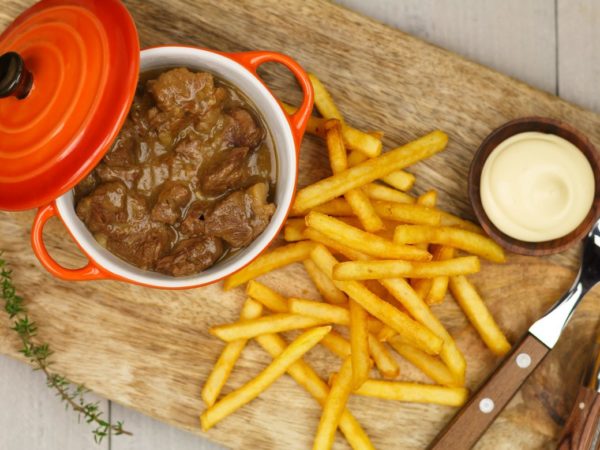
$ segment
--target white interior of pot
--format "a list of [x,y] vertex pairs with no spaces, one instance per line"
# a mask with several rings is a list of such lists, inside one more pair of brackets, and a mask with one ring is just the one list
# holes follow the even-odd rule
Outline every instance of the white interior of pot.
[[242,91],[261,114],[268,127],[274,142],[277,155],[277,182],[275,195],[276,211],[266,229],[249,246],[198,274],[185,277],[175,277],[139,269],[115,256],[98,244],[92,235],[75,213],[73,195],[72,191],[65,194],[56,201],[62,220],[84,250],[97,264],[110,272],[136,282],[157,287],[179,288],[196,286],[213,282],[238,270],[255,258],[275,237],[283,223],[291,202],[295,186],[297,167],[295,144],[288,121],[274,97],[262,83],[242,66],[229,58],[212,52],[194,48],[172,46],[155,48],[141,51],[141,71],[177,66],[207,71],[229,82]]

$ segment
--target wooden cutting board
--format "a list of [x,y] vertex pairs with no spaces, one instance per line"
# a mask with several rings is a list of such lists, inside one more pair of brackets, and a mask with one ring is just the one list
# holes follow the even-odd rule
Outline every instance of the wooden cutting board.
[[[411,169],[418,175],[417,193],[434,186],[440,193],[440,205],[469,219],[473,215],[466,196],[466,176],[471,156],[482,139],[495,127],[511,119],[528,115],[542,115],[569,121],[587,134],[596,145],[600,145],[600,117],[542,92],[324,1],[247,1],[223,0],[207,3],[188,0],[126,0],[137,24],[142,46],[170,43],[192,44],[227,51],[258,49],[278,50],[293,56],[308,70],[316,72],[329,87],[349,122],[362,129],[384,131],[387,149],[439,127],[451,136],[447,151]],[[200,388],[223,344],[207,334],[208,326],[236,319],[244,296],[242,289],[224,293],[219,285],[183,292],[166,292],[112,282],[65,283],[52,278],[41,268],[28,245],[32,211],[16,214],[0,213],[0,245],[15,271],[15,279],[43,336],[55,350],[55,369],[106,397],[178,427],[200,434],[197,417],[203,408],[199,396]],[[559,344],[477,446],[481,449],[530,449],[551,447],[567,414],[598,323],[600,304],[597,293],[589,294]],[[507,265],[485,265],[482,273],[473,278],[498,321],[513,341],[571,284],[577,264],[577,248],[565,254],[544,259],[511,256]],[[309,449],[320,412],[315,402],[285,376],[266,393],[207,433],[209,438],[232,448]],[[349,407],[364,426],[378,449],[423,448],[456,411],[452,408],[353,397]],[[434,309],[458,341],[468,360],[467,383],[474,389],[499,361],[486,350],[451,299]],[[264,282],[286,294],[317,298],[301,265],[295,265],[264,277]],[[314,138],[306,138],[302,147],[300,185],[304,185],[328,174],[323,145]],[[227,387],[226,393],[252,377],[271,360],[253,343],[246,349]],[[47,242],[54,256],[73,266],[84,261],[58,221],[47,226]],[[281,98],[294,103],[300,95],[290,75],[278,67],[269,67],[262,74]],[[5,315],[0,313],[0,352],[17,357],[17,344]],[[6,27],[32,0],[4,0],[0,18],[0,30]],[[316,348],[307,358],[322,375],[336,368],[338,361]],[[403,378],[427,381],[417,370],[402,362]],[[348,448],[339,436],[335,448]]]

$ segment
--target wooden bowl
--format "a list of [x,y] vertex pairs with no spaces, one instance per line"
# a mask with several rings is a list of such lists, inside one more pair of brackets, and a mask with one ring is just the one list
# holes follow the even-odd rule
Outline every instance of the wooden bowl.
[[[472,161],[469,173],[468,184],[469,197],[475,213],[482,226],[489,236],[506,249],[512,252],[527,255],[545,255],[560,252],[577,243],[588,233],[600,214],[600,162],[597,151],[587,137],[569,124],[553,119],[541,117],[526,117],[511,121],[499,127],[486,137],[477,151]],[[480,192],[480,181],[483,167],[485,162],[491,153],[500,143],[514,135],[523,132],[539,132],[557,135],[571,142],[586,156],[594,172],[595,186],[594,200],[591,209],[580,225],[570,233],[562,237],[544,242],[527,242],[513,238],[505,234],[494,225],[486,214],[481,201]]]

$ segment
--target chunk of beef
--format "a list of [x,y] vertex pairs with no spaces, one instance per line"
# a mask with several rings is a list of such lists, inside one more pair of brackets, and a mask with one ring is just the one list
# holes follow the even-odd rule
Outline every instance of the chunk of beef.
[[158,107],[161,111],[178,114],[185,112],[202,115],[215,105],[217,101],[215,94],[214,82],[212,74],[206,73],[194,73],[185,68],[177,68],[163,73],[155,80],[149,81],[147,85],[148,89],[155,100]]
[[141,174],[134,187],[138,192],[145,196],[152,196],[160,186],[169,180],[173,178],[172,173],[172,157],[169,155],[142,166]]
[[210,195],[219,195],[228,191],[241,188],[249,177],[250,173],[248,162],[249,147],[237,147],[224,150],[218,155],[205,167],[200,170],[199,179],[199,185],[203,193]]
[[268,203],[267,198],[269,191],[268,183],[263,182],[255,184],[246,190],[246,194],[251,198],[251,205],[252,212],[250,220],[253,228],[255,237],[263,231],[267,226],[276,210],[276,205],[273,203]]
[[122,182],[116,181],[115,182],[105,183],[99,186],[89,195],[81,199],[77,205],[76,212],[79,218],[85,223],[89,230],[93,233],[101,232],[107,230],[112,224],[124,222],[127,218],[127,188]]
[[222,87],[217,87],[215,90],[215,94],[216,104],[203,115],[197,118],[194,125],[196,132],[201,135],[210,136],[215,134],[221,126],[222,118],[224,115],[221,106],[224,101],[229,97],[226,89]]
[[170,148],[175,145],[188,135],[194,133],[194,115],[188,115],[184,114],[182,109],[178,115],[168,111],[162,111],[155,107],[148,110],[148,121],[152,131],[156,136],[157,141],[165,148]]
[[107,243],[107,249],[116,255],[136,266],[142,269],[147,270],[153,269],[157,260],[167,255],[170,251],[176,237],[175,233],[169,226],[162,224],[150,222],[146,220],[136,226],[129,228],[121,228],[116,232],[109,236]]
[[204,147],[202,143],[199,139],[189,138],[183,140],[176,146],[174,150],[176,154],[181,155],[190,160],[198,161],[200,164],[204,158],[205,151]]
[[225,124],[224,132],[224,140],[233,146],[254,148],[260,144],[264,137],[264,132],[263,128],[259,126],[250,112],[242,108],[238,108],[233,110],[229,111],[228,116],[233,120],[227,120]]
[[223,245],[221,239],[204,235],[203,237],[184,240],[178,243],[170,254],[158,260],[155,269],[160,272],[174,276],[183,276],[195,274],[211,266],[220,258],[223,253]]
[[265,229],[276,209],[275,205],[267,203],[268,186],[264,183],[257,183],[244,191],[240,190],[229,195],[215,206],[213,210],[206,215],[205,226],[206,234],[222,238],[233,247],[238,248],[246,246]]
[[135,226],[140,223],[147,220],[147,217],[149,213],[149,209],[147,201],[145,197],[135,191],[130,190],[128,193],[126,202],[127,218],[127,223],[130,223]]
[[95,169],[95,172],[101,182],[121,181],[130,189],[132,188],[139,178],[142,171],[140,166],[111,166],[101,162]]
[[183,221],[180,226],[180,231],[182,235],[189,237],[200,236],[205,233],[205,217],[210,207],[210,203],[201,200],[197,200],[190,205]]
[[151,216],[152,220],[172,225],[181,219],[182,210],[190,200],[191,196],[191,192],[183,183],[171,182],[166,182],[163,186],[161,190],[156,203],[151,212]]
[[133,122],[129,119],[127,119],[111,149],[107,152],[103,159],[104,163],[109,166],[127,166],[135,163],[135,159],[134,152],[136,143],[135,138],[136,134]]

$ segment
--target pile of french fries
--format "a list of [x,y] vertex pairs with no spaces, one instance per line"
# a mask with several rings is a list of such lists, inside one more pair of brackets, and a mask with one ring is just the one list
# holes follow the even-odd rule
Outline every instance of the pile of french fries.
[[[444,301],[448,288],[488,348],[497,355],[504,355],[511,346],[467,276],[480,270],[480,257],[500,264],[506,259],[503,250],[476,225],[436,208],[437,193],[432,190],[416,198],[408,193],[416,180],[405,168],[444,149],[448,138],[443,132],[437,131],[382,154],[382,133],[365,133],[347,125],[327,90],[315,76],[311,75],[315,93],[315,105],[323,117],[311,117],[307,130],[325,139],[333,175],[299,190],[284,230],[284,237],[289,243],[261,256],[248,266],[225,280],[224,289],[229,290],[245,284],[247,296],[238,322],[214,326],[209,332],[227,343],[201,391],[207,408],[200,417],[205,431],[256,397],[286,372],[315,398],[323,408],[314,443],[314,450],[330,449],[338,427],[354,450],[374,448],[365,432],[345,406],[351,394],[408,402],[422,402],[453,406],[461,406],[468,397],[465,381],[466,361],[454,339],[430,309],[430,305]],[[302,262],[323,301],[287,298],[255,279],[288,264]],[[218,400],[219,395],[249,339],[254,340],[273,357],[272,363],[250,382]],[[302,357],[318,343],[340,358],[340,367],[332,367],[329,381],[322,380]],[[401,372],[394,352],[418,368],[432,380],[432,384],[395,381]],[[278,334],[293,330],[305,330],[290,345]]]

